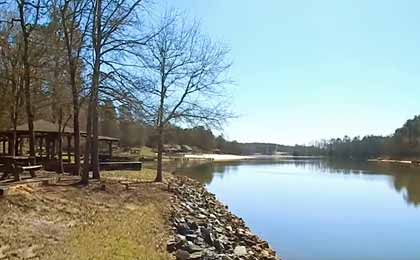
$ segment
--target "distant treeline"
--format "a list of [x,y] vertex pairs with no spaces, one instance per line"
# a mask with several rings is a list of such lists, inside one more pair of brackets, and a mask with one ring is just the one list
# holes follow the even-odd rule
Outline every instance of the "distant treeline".
[[291,155],[302,156],[309,155],[359,159],[376,158],[380,157],[400,159],[405,158],[409,158],[414,159],[420,157],[420,115],[409,120],[400,128],[396,129],[392,135],[386,136],[380,136],[370,135],[363,137],[357,137],[351,138],[347,136],[343,138],[338,138],[316,142],[312,145],[302,145],[288,146],[269,143],[240,143],[235,141],[231,142],[225,140],[220,136],[215,139],[214,145],[223,152],[237,154],[242,154],[246,155],[253,154],[273,154],[277,152],[284,152]]
[[363,137],[357,137],[351,138],[347,136],[346,137],[320,141],[310,146],[287,146],[272,144],[250,143],[252,144],[238,144],[241,149],[241,153],[246,154],[258,153],[271,154],[276,151],[286,152],[295,155],[309,155],[359,159],[376,158],[380,157],[400,159],[405,158],[414,159],[420,157],[420,116],[415,116],[414,118],[407,121],[402,127],[397,129],[392,135],[386,136],[380,136],[370,135]]
[[[240,143],[236,141],[227,141],[222,135],[216,136],[208,128],[201,126],[190,128],[182,128],[173,126],[169,126],[166,132],[164,143],[169,144],[173,144],[188,145],[199,151],[206,152],[216,152],[241,155],[260,154],[273,154],[276,152],[285,152],[296,155],[309,155],[321,153],[320,148],[313,146],[291,146],[279,145],[271,143]],[[155,128],[132,112],[123,106],[116,108],[112,102],[108,101],[103,103],[100,107],[100,134],[102,135],[120,138],[120,142],[123,147],[137,147],[142,146],[157,147],[158,135]]]
[[320,148],[325,155],[346,158],[374,158],[381,157],[404,158],[414,158],[420,156],[420,116],[415,116],[414,118],[407,121],[402,127],[397,129],[391,136],[366,136],[362,138],[358,137],[352,138],[346,136],[342,139],[339,138],[326,141],[319,142],[316,146]]
[[[215,136],[212,131],[202,126],[191,128],[182,128],[170,126],[165,137],[165,143],[170,144],[177,144],[188,145],[200,151],[207,152],[215,152],[244,155],[259,154],[270,155],[281,152],[297,156],[305,156],[310,155],[360,159],[381,157],[406,158],[410,158],[420,156],[420,116],[417,116],[407,122],[393,134],[389,136],[377,136],[371,135],[363,137],[357,137],[351,138],[347,136],[343,138],[338,138],[316,142],[312,145],[301,145],[289,146],[272,143],[242,143],[235,141],[228,141],[222,136]],[[122,146],[130,147],[146,145],[152,147],[156,147],[157,141],[157,135],[156,130],[152,127],[138,119],[123,107],[118,111],[113,107],[112,102],[105,102],[100,111],[100,130],[101,134],[120,138]]]
[[[159,136],[156,128],[149,122],[145,122],[144,118],[140,117],[124,106],[116,108],[111,101],[107,101],[100,106],[99,129],[101,135],[120,138],[120,145],[124,147],[136,147],[147,146],[156,148],[158,144],[158,140]],[[184,129],[174,126],[167,126],[164,143],[169,144],[179,144],[192,146],[199,150],[206,151],[210,151],[217,148],[217,139],[210,130],[200,126],[198,127]]]

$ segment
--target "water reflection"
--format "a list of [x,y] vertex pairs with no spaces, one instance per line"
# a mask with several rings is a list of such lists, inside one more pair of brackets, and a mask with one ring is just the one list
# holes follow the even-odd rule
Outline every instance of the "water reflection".
[[408,164],[383,163],[373,162],[349,161],[327,160],[282,160],[270,161],[248,161],[244,162],[216,163],[180,164],[176,165],[177,173],[196,179],[206,185],[211,184],[215,176],[222,178],[227,174],[234,174],[240,165],[292,165],[297,168],[303,169],[307,172],[330,174],[355,175],[363,175],[367,177],[370,175],[386,175],[391,177],[391,186],[402,195],[405,201],[410,204],[416,206],[420,205],[420,167]]
[[396,190],[402,192],[406,201],[416,206],[420,205],[420,177],[418,176],[411,176],[405,175],[403,176],[394,176],[394,186]]
[[197,180],[204,184],[209,184],[212,182],[213,178],[216,173],[216,166],[219,166],[220,170],[220,173],[224,173],[224,171],[227,167],[228,166],[217,165],[210,163],[205,163],[207,164],[203,164],[191,167],[190,165],[182,165],[187,168],[180,168],[178,172],[183,175]]

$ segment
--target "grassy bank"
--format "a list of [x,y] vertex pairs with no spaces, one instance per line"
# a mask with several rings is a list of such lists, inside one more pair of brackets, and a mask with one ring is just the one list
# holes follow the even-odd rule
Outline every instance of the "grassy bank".
[[[167,219],[169,212],[169,193],[165,190],[165,185],[150,183],[155,175],[153,170],[146,169],[141,172],[124,171],[120,172],[104,172],[102,182],[93,182],[87,187],[79,187],[63,180],[56,185],[30,188],[24,187],[18,190],[13,194],[0,199],[0,259],[141,259],[172,259],[166,252],[166,242],[169,237],[169,229]],[[130,185],[121,185],[122,180]]]
[[58,249],[55,248],[48,259],[134,259],[139,259],[162,260],[171,258],[163,251],[165,250],[163,246],[166,240],[165,218],[162,214],[162,206],[154,203],[149,203],[145,205],[128,205],[127,210],[109,214],[98,214],[97,218],[92,225],[79,227],[71,234],[66,239]]

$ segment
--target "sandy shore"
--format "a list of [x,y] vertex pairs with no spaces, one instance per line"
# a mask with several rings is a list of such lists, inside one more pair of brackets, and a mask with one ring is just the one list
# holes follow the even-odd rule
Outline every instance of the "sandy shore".
[[398,163],[407,164],[418,163],[413,161],[407,160],[399,160],[383,159],[369,159],[368,162],[377,162],[394,163]]
[[254,157],[252,156],[243,156],[227,154],[200,154],[198,155],[185,155],[185,158],[191,159],[202,160],[222,161],[234,161],[245,160],[254,159]]
[[190,159],[197,160],[211,160],[217,162],[231,161],[252,160],[277,160],[298,159],[320,159],[324,157],[320,156],[303,156],[281,155],[258,155],[246,156],[227,154],[188,154],[183,157]]

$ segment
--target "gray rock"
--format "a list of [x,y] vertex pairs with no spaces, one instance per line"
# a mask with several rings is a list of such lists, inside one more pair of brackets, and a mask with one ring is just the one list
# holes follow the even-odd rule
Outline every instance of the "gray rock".
[[175,254],[176,260],[186,260],[190,259],[190,254],[186,251],[178,249]]
[[245,246],[236,246],[234,250],[234,254],[237,256],[243,256],[247,254],[247,251]]
[[193,230],[198,230],[199,226],[198,227],[197,223],[193,222],[188,222],[187,224],[190,229]]
[[186,250],[190,253],[198,252],[202,250],[202,248],[196,245],[190,241],[189,240],[186,246]]
[[173,195],[171,198],[172,217],[170,219],[174,233],[174,239],[168,242],[167,247],[169,252],[175,252],[176,259],[215,260],[279,260],[275,253],[268,245],[268,243],[262,240],[251,232],[242,219],[229,212],[226,207],[217,200],[215,196],[207,191],[204,186],[197,182],[185,177],[178,177],[172,179],[171,188]]
[[177,240],[184,241],[186,240],[186,236],[179,234],[177,234],[176,237]]
[[187,240],[191,241],[195,241],[196,240],[198,236],[195,234],[188,234],[186,237]]
[[190,233],[191,233],[190,229],[188,227],[185,223],[182,223],[177,226],[177,230],[178,234],[185,235],[189,234]]
[[196,252],[192,254],[191,254],[189,259],[196,260],[200,260],[204,257],[203,256],[202,252]]
[[221,258],[224,260],[232,260],[232,258],[230,256],[226,255],[225,255]]
[[[171,240],[167,242],[167,251],[171,253],[175,251],[176,251],[177,243],[173,240]],[[0,254],[0,258],[1,260],[1,256]]]
[[224,247],[222,243],[219,239],[215,239],[213,244],[214,244],[215,249],[219,252],[221,253],[222,251],[223,253]]
[[214,230],[219,233],[223,233],[223,228],[219,227],[215,227]]
[[206,228],[201,228],[201,233],[203,238],[205,242],[211,246],[213,245],[214,241],[213,236],[210,231]]

